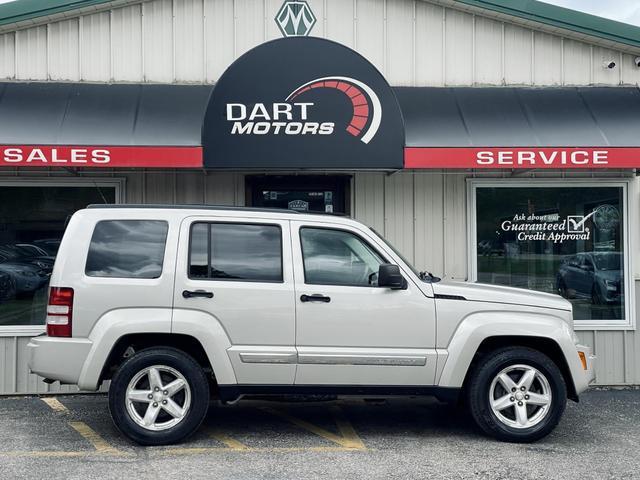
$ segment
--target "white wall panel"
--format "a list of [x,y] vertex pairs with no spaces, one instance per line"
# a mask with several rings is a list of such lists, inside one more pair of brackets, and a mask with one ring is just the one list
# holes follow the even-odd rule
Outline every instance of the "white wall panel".
[[414,225],[413,176],[412,172],[403,172],[405,171],[385,176],[384,180],[385,196],[385,223],[384,234],[405,257],[413,262],[414,254]]
[[[621,68],[620,63],[621,57],[620,53],[612,50],[596,46],[592,48],[593,68],[592,80],[594,84],[600,84],[615,85],[620,83],[621,79]],[[605,68],[603,64],[610,61],[616,62],[616,67],[612,69]]]
[[565,85],[573,85],[588,84],[592,83],[591,76],[591,48],[589,45],[569,39],[564,39],[563,43],[564,53],[564,61],[563,65],[564,71],[563,77]]
[[204,82],[204,61],[203,0],[174,0],[174,23],[175,33],[174,38],[176,55],[174,59],[175,65],[175,77],[176,81],[199,82]]
[[443,211],[444,249],[442,254],[444,258],[444,267],[443,276],[458,280],[466,280],[468,275],[467,268],[467,254],[468,250],[467,243],[466,214],[466,180],[465,175],[455,174],[444,175],[443,181],[444,185],[444,206]]
[[40,79],[44,80],[48,78],[47,51],[47,26],[41,26],[16,31],[16,78],[21,79]]
[[[264,12],[263,22],[264,28],[264,41],[283,37],[280,30],[274,19],[277,13],[281,7],[283,2],[279,0],[263,0],[264,8],[263,12]],[[322,14],[321,10],[316,11],[312,6],[312,10],[315,15]],[[313,30],[318,27],[317,21],[315,26],[314,24]],[[322,24],[320,21],[320,28]]]
[[[238,57],[250,49],[265,41],[265,21],[264,0],[235,0],[236,24],[236,30],[235,34],[236,42],[236,56]],[[270,12],[275,16],[276,12]]]
[[138,82],[143,80],[142,57],[142,26],[141,5],[133,5],[125,8],[113,9],[111,16],[111,41],[112,71],[113,78],[119,81],[131,81]]
[[[402,86],[408,86],[413,84],[414,82],[414,2],[403,0],[387,0],[387,25],[391,25],[392,28],[387,28],[387,63],[385,73],[390,84]],[[394,28],[396,26],[402,25],[404,28]]]
[[144,77],[146,81],[170,83],[174,80],[173,53],[173,11],[172,0],[156,0],[142,4],[143,26],[143,61]]
[[445,272],[444,258],[443,254],[445,238],[441,226],[443,222],[444,210],[444,176],[438,172],[414,172],[415,222],[414,240],[415,244],[415,264],[421,270],[427,270],[437,276],[443,276]]
[[385,2],[377,0],[357,0],[356,42],[357,48],[360,53],[378,68],[381,72],[385,72],[386,64],[385,33]]
[[415,63],[415,84],[419,86],[430,85],[440,86],[444,84],[444,53],[443,49],[445,8],[424,2],[417,2],[416,7]]
[[375,229],[382,234],[384,234],[385,226],[385,188],[384,175],[379,173],[359,172],[355,172],[352,186],[353,190],[353,197],[352,214],[358,220]]
[[82,80],[93,81],[110,81],[111,77],[110,20],[110,12],[104,12],[85,16],[80,18],[80,48],[81,52],[80,59],[81,76]]
[[326,20],[326,37],[343,44],[354,49],[355,32],[354,34],[355,4],[355,0],[325,0],[326,10],[325,9]]
[[623,53],[620,67],[621,69],[621,82],[624,84],[633,84],[637,85],[640,84],[640,69],[635,63],[635,58],[638,57],[634,55],[624,54]]
[[15,77],[15,33],[7,33],[9,34],[0,35],[0,78],[11,78]]
[[446,29],[444,50],[445,60],[445,76],[446,84],[451,85],[469,85],[473,83],[473,16],[455,10],[447,9],[445,16],[445,29]]
[[487,84],[495,85],[501,83],[503,78],[503,23],[494,20],[476,16],[475,19],[475,40],[474,75],[475,83],[482,85]]
[[48,25],[48,54],[49,76],[50,80],[65,80],[78,81],[80,78],[79,55],[79,22],[77,18],[64,21],[52,23]]
[[532,30],[513,25],[505,25],[504,34],[504,60],[505,82],[508,84],[532,84],[532,53],[533,35]]
[[[326,19],[325,8],[325,0],[307,0],[307,2],[311,8],[316,17],[317,21],[310,34],[310,36],[319,37],[325,37]],[[275,1],[278,6],[277,9],[273,10],[273,18],[275,15],[282,3],[280,0],[271,0]],[[270,11],[267,15],[267,20],[270,21],[272,17],[269,17]]]
[[205,30],[206,70],[206,78],[207,82],[215,82],[220,76],[234,60],[234,48],[235,44],[234,33],[234,0],[205,0],[204,6],[205,18]]
[[534,62],[533,83],[541,85],[558,85],[562,83],[562,69],[563,55],[562,42],[561,38],[541,32],[534,32]]

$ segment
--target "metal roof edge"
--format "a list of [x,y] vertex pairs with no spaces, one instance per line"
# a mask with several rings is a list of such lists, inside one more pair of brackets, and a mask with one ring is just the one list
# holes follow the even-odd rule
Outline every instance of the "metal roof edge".
[[537,0],[452,0],[456,3],[487,10],[539,23],[630,46],[640,48],[640,27],[577,11],[542,2]]
[[44,2],[41,0],[17,0],[0,5],[0,25],[6,25],[48,16],[110,2],[111,0],[48,0]]

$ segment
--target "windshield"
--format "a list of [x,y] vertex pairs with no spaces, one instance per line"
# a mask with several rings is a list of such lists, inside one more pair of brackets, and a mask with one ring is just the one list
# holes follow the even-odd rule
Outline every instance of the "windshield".
[[396,255],[400,257],[403,262],[409,267],[414,274],[420,278],[422,278],[421,272],[418,271],[395,247],[379,233],[371,227],[369,227],[371,231],[385,243]]
[[621,270],[621,254],[613,252],[609,252],[607,253],[597,253],[592,255],[592,257],[596,266],[597,270]]

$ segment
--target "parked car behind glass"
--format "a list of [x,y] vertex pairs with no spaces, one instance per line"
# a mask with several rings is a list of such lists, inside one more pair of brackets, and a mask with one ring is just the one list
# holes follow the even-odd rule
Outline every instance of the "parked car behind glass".
[[576,254],[565,259],[557,274],[557,290],[564,298],[583,298],[590,299],[593,304],[605,304],[619,302],[623,293],[622,286],[622,256],[620,252],[588,252]]

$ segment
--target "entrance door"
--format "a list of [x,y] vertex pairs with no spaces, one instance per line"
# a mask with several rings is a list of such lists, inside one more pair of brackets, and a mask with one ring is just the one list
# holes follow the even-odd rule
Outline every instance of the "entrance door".
[[409,279],[406,289],[394,290],[377,286],[378,266],[383,263],[394,263],[392,254],[377,243],[366,231],[347,226],[337,229],[332,225],[315,222],[291,222],[296,292],[296,344],[298,351],[298,366],[295,383],[311,385],[330,384],[353,385],[433,385],[435,373],[435,308],[433,299],[428,297]]
[[292,384],[296,370],[294,289],[290,242],[289,222],[275,219],[263,220],[253,218],[244,220],[202,216],[185,219],[181,227],[180,248],[176,270],[174,300],[175,311],[201,317],[201,328],[214,332],[222,332],[229,338],[231,345],[227,352],[239,384]]
[[349,214],[347,196],[350,177],[345,175],[337,176],[253,176],[247,178],[248,205],[256,207],[269,208],[282,208],[305,212],[315,212],[345,214]]

